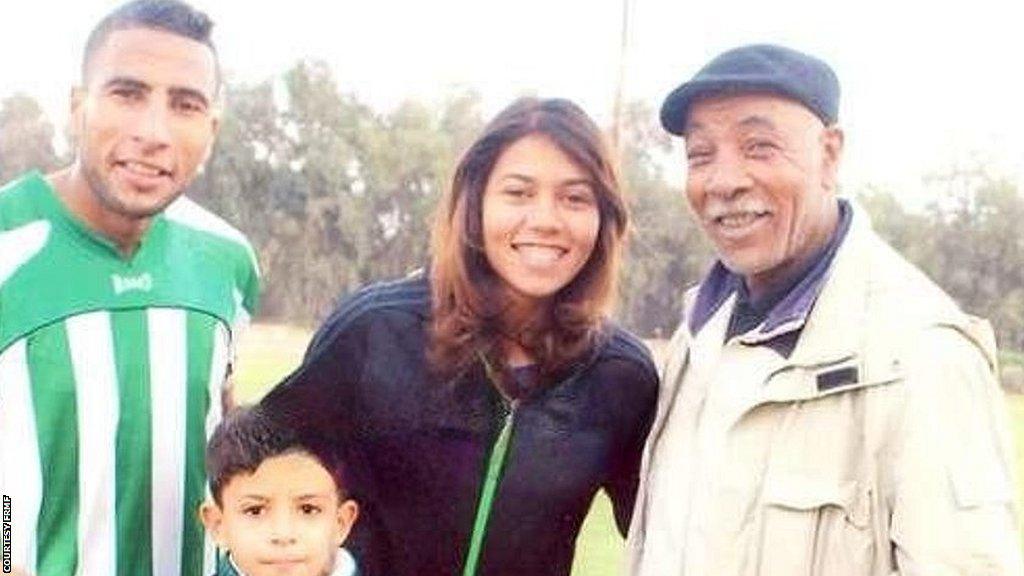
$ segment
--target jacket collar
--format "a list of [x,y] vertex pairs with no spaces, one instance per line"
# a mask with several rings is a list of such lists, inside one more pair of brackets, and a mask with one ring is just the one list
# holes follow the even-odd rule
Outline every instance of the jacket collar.
[[863,340],[869,293],[868,285],[872,274],[876,272],[869,263],[872,252],[872,241],[876,239],[867,214],[858,206],[850,205],[851,216],[846,241],[836,250],[831,269],[821,285],[814,304],[814,314],[804,314],[800,327],[801,334],[790,357],[791,363],[798,365],[813,365],[840,361],[845,358],[856,356]]

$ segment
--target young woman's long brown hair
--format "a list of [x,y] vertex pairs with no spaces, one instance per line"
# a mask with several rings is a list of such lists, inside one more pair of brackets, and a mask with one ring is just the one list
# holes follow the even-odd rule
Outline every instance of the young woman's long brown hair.
[[[616,293],[618,265],[628,218],[612,157],[600,130],[578,106],[567,100],[526,98],[515,101],[495,118],[462,157],[434,219],[432,243],[431,283],[433,303],[429,357],[432,367],[442,375],[457,375],[483,354],[497,367],[505,367],[501,343],[502,338],[513,338],[538,364],[542,378],[566,367],[592,348],[601,323],[609,312]],[[509,325],[508,302],[502,282],[488,262],[484,252],[482,216],[483,194],[494,164],[509,146],[525,136],[540,134],[550,139],[590,176],[599,207],[600,227],[596,244],[586,264],[569,284],[556,293],[546,316],[525,325]]]

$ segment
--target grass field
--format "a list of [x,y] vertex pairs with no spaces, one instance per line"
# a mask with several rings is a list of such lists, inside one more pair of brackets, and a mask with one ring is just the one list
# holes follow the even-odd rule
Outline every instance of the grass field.
[[1002,366],[1015,365],[1024,365],[1024,353],[1008,351],[1000,351],[1000,357],[999,361]]
[[[273,325],[254,325],[239,346],[239,371],[236,383],[236,398],[242,402],[256,401],[271,386],[299,365],[310,336],[308,331],[297,328]],[[577,553],[573,571],[574,576],[610,576],[619,574],[623,543],[615,528],[609,501],[603,494],[599,494],[585,523],[577,544]],[[1009,396],[1009,406],[1017,455],[1017,478],[1024,478],[1024,395]],[[1018,482],[1018,502],[1024,502],[1024,482]],[[655,345],[654,351],[657,356],[660,351]]]

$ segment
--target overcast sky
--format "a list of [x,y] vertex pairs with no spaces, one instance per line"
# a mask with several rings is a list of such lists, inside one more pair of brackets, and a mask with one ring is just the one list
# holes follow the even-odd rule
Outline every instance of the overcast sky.
[[[947,7],[910,8],[895,0],[834,3],[817,0],[777,0],[771,2],[632,0],[630,48],[626,56],[626,98],[647,100],[656,108],[665,94],[720,51],[745,43],[776,42],[814,53],[834,65],[843,89],[840,117],[848,135],[844,179],[851,187],[871,182],[919,198],[922,175],[979,160],[1024,185],[1024,32],[1015,2],[976,0]],[[253,81],[280,74],[302,56],[325,60],[333,66],[341,87],[384,112],[406,97],[438,101],[455,87],[470,86],[481,93],[490,114],[524,91],[575,99],[601,122],[609,121],[618,66],[622,5],[620,0],[390,0],[317,2],[310,0],[267,1],[195,0],[217,23],[215,34],[224,67],[234,79]],[[120,2],[109,0],[6,0],[0,11],[0,96],[23,91],[39,99],[62,128],[68,88],[76,79],[82,45],[94,22]]]

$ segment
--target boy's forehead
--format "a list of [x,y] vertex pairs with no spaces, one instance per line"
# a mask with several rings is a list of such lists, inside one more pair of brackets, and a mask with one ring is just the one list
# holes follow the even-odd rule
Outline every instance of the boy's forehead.
[[328,470],[311,454],[300,452],[294,452],[266,458],[253,473],[239,473],[232,477],[225,486],[223,492],[224,498],[287,498],[291,499],[311,496],[332,495],[337,494],[337,487],[334,479]]

